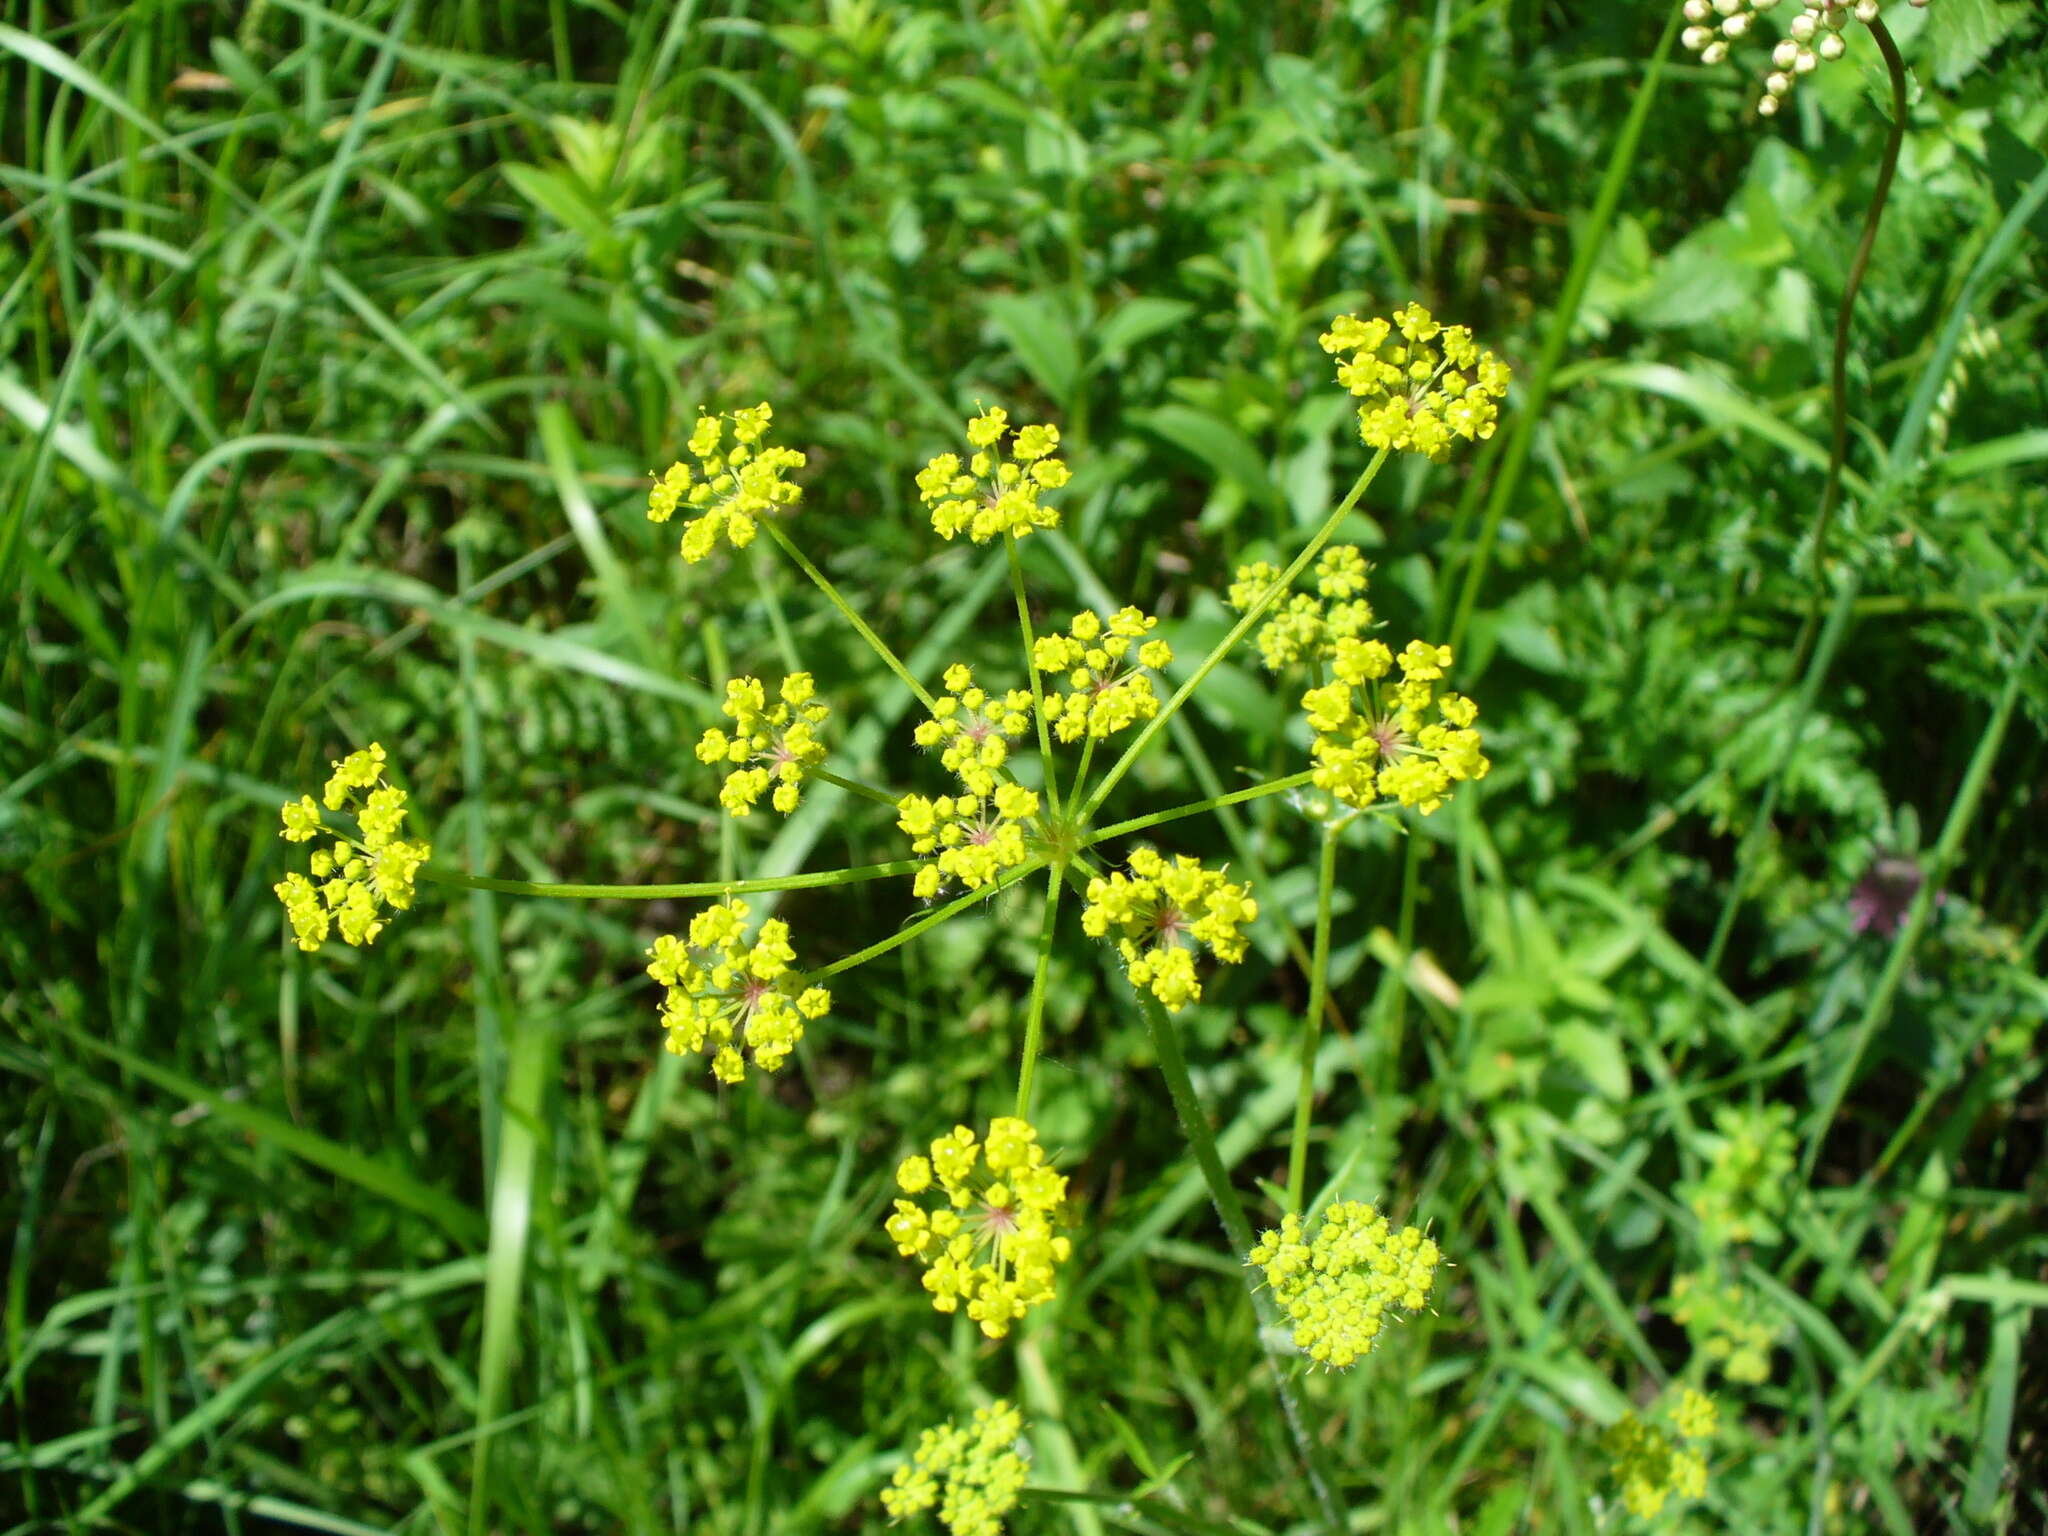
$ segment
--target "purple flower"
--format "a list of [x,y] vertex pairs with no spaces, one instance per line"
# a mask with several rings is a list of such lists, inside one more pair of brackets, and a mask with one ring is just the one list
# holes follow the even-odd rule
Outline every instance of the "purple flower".
[[1870,932],[1889,938],[1899,931],[1924,880],[1924,875],[1916,859],[1896,853],[1880,852],[1858,882],[1848,900],[1852,930],[1857,933]]

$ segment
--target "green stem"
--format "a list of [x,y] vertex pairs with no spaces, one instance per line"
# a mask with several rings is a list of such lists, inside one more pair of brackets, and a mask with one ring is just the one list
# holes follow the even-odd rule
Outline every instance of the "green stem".
[[1070,813],[1078,810],[1083,803],[1083,794],[1088,770],[1091,764],[1097,739],[1091,734],[1084,738],[1081,755],[1075,773],[1068,809]]
[[1084,821],[1093,814],[1153,739],[1171,720],[1208,675],[1281,597],[1291,590],[1293,582],[1319,552],[1356,505],[1388,457],[1389,450],[1381,448],[1358,477],[1348,494],[1268,591],[1252,604],[1118,758],[1083,806],[1079,819]]
[[428,864],[417,871],[420,878],[439,884],[471,890],[560,899],[610,899],[645,900],[724,896],[837,886],[916,872],[924,860],[907,860],[873,865],[749,880],[640,885],[552,883],[478,877]]
[[783,551],[812,581],[891,671],[898,676],[927,710],[933,709],[933,699],[895,654],[851,607],[837,589],[795,545],[773,518],[763,518],[761,523]]
[[1036,960],[1028,1006],[1025,1037],[1019,1071],[1016,1117],[1030,1120],[1034,1069],[1042,1045],[1044,1013],[1050,969],[1050,960],[1057,915],[1065,882],[1063,868],[1050,867],[1047,892],[1041,922]]
[[[1735,869],[1702,965],[1709,978],[1717,976],[1738,910],[1748,884],[1751,866],[1768,834],[1777,799],[1823,682],[1846,631],[1859,584],[1853,572],[1838,595],[1810,661],[1792,712],[1792,718],[1756,816],[1738,848]],[[1677,1056],[1683,1059],[1682,1043]]]
[[1039,671],[1035,663],[1035,635],[1030,619],[1019,548],[1015,534],[1005,530],[1004,539],[1012,588],[1023,645],[1025,665],[1033,701],[1033,712],[1044,775],[1045,803],[1048,810],[1056,808],[1059,802],[1056,770]]
[[1317,902],[1310,979],[1310,998],[1302,1036],[1299,1086],[1290,1146],[1286,1209],[1298,1215],[1307,1215],[1304,1202],[1308,1137],[1314,1097],[1314,1076],[1327,990],[1329,952],[1336,857],[1343,822],[1324,829],[1318,867]]
[[893,810],[898,806],[898,798],[870,785],[818,768],[805,770],[805,776],[829,783],[856,795],[888,807]]
[[[1033,859],[1003,873],[987,886],[969,892],[926,914],[888,938],[806,975],[806,981],[820,980],[853,968],[892,950],[969,907],[992,897],[1045,865],[1044,859]],[[924,861],[917,861],[903,867],[914,870]]]
[[1306,771],[1244,789],[1142,816],[1090,831],[1081,846],[1091,847],[1105,840],[1175,820],[1301,787],[1312,781],[1312,771]]
[[[1214,1136],[1191,1081],[1173,1018],[1146,990],[1136,989],[1137,999],[1145,1015],[1166,1085],[1182,1128],[1235,1254],[1249,1255],[1255,1240],[1245,1210],[1222,1162]],[[1288,1382],[1286,1368],[1267,1339],[1265,1328],[1273,1307],[1249,1263],[1243,1272],[1260,1324],[1260,1343],[1273,1370],[1275,1385],[1296,1450],[1326,1526],[1335,1533],[1349,1530],[1344,1508],[1333,1482],[1324,1474],[1316,1444]]]
[[[1937,898],[1973,817],[2018,698],[2020,687],[2048,611],[2037,611],[2019,646],[1998,701],[1967,768],[1907,918],[1851,1039],[1849,1051],[1834,1079],[1811,1134],[1802,1169],[1802,1183],[1810,1181],[1817,1157],[1872,1038],[1887,1018],[1911,957],[1930,919]],[[1886,1159],[1897,1156],[1896,1149],[1887,1147]]]

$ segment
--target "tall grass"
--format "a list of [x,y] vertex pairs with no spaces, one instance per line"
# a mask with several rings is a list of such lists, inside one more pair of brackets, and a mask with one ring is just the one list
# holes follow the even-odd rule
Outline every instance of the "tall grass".
[[[1684,64],[1658,8],[1488,0],[1283,6],[866,3],[54,5],[24,0],[0,26],[0,743],[0,1062],[8,1088],[5,1511],[16,1529],[793,1532],[881,1527],[875,1492],[916,1430],[997,1389],[1026,1407],[1038,1459],[1018,1530],[1287,1531],[1321,1518],[1299,1478],[1243,1286],[1112,962],[1064,939],[1039,1078],[1041,1129],[1070,1153],[1084,1234],[1066,1295],[1001,1358],[936,1319],[880,1235],[895,1159],[953,1122],[1003,1112],[1032,954],[1021,892],[861,972],[773,1090],[717,1093],[659,1052],[641,951],[677,910],[438,890],[373,949],[299,957],[279,931],[275,810],[351,744],[385,742],[443,859],[481,876],[652,883],[901,857],[890,816],[821,786],[773,837],[725,822],[689,748],[732,672],[808,667],[854,726],[840,756],[888,783],[915,778],[906,693],[761,546],[707,577],[640,510],[698,409],[773,399],[784,440],[811,450],[804,546],[925,675],[1003,654],[1004,577],[929,537],[910,479],[978,398],[1061,423],[1076,472],[1066,533],[1025,546],[1034,583],[1158,608],[1193,656],[1227,627],[1217,594],[1236,561],[1288,549],[1349,484],[1358,451],[1312,339],[1332,314],[1424,297],[1515,356],[1523,383],[1499,439],[1463,470],[1385,475],[1351,522],[1395,627],[1454,635],[1498,765],[1478,796],[1400,839],[1362,830],[1343,851],[1310,1185],[1382,1200],[1429,1225],[1456,1267],[1436,1306],[1355,1372],[1297,1382],[1356,1530],[1595,1531],[1602,1425],[1705,1364],[1668,1304],[1679,1275],[1739,1285],[1773,1336],[1767,1382],[1727,1386],[1702,1530],[2027,1530],[2043,1522],[2042,1203],[2044,543],[2042,32],[2023,9],[1936,3],[1902,39],[1922,87],[1854,329],[1851,454],[1823,572],[1828,662],[1785,680],[1814,591],[1831,325],[1887,124],[1851,61],[1760,132],[1740,77]],[[1188,1017],[1194,1080],[1256,1225],[1285,1185],[1318,832],[1276,797],[1222,817],[1211,854],[1254,878],[1268,913],[1253,962]],[[1186,800],[1292,770],[1287,698],[1247,667],[1224,666],[1142,787]],[[1771,1232],[1717,1245],[1700,1212],[1731,1125],[1785,1108],[1796,1151]],[[912,905],[790,891],[779,909],[831,955],[886,936]],[[1894,932],[1853,932],[1850,894],[1879,849],[1913,854],[1929,878]]]

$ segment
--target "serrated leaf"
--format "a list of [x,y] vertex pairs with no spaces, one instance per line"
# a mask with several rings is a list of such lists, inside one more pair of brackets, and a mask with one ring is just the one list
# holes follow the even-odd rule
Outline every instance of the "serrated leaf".
[[1928,7],[1924,34],[1927,63],[1937,84],[1946,90],[1954,87],[1978,67],[1986,56],[2017,29],[2027,15],[2025,6],[2005,0],[1942,0],[1941,4]]

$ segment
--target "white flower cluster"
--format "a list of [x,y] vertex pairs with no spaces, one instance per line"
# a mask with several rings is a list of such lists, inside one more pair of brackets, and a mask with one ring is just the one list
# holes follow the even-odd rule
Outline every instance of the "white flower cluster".
[[[1841,33],[1850,19],[1869,25],[1878,18],[1881,0],[1806,0],[1792,20],[1786,37],[1775,45],[1758,110],[1762,116],[1773,116],[1798,79],[1814,70],[1822,61],[1838,59],[1846,49]],[[1742,39],[1752,30],[1757,14],[1775,9],[1781,0],[1685,0],[1683,9],[1687,24],[1680,41],[1706,65],[1718,64],[1728,56],[1730,43]],[[1929,0],[1910,0],[1915,6],[1925,6]]]

